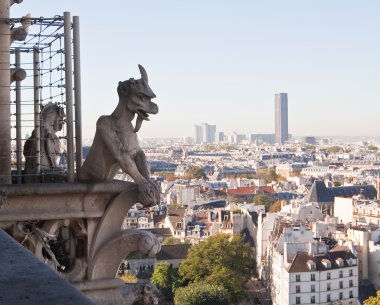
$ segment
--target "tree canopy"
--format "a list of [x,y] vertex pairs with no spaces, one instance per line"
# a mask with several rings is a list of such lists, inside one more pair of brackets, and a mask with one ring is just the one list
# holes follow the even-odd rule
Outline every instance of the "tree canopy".
[[255,176],[255,178],[261,178],[265,179],[266,183],[269,183],[273,181],[278,181],[279,177],[276,172],[275,168],[268,168],[264,169],[259,169],[257,172]]
[[277,200],[276,202],[272,204],[269,208],[269,212],[274,213],[276,213],[280,211],[281,209],[281,200]]
[[366,148],[366,149],[374,152],[378,151],[378,147],[374,145],[368,145]]
[[176,292],[174,300],[176,305],[228,305],[228,294],[226,290],[221,286],[213,285],[202,283],[194,283],[185,287],[179,288]]
[[266,211],[269,211],[270,208],[273,203],[273,201],[265,194],[256,194],[253,199],[253,203],[256,205],[264,205]]
[[200,243],[191,249],[187,257],[180,266],[179,270],[179,274],[184,285],[191,283],[204,283],[223,287],[228,293],[230,300],[235,301],[245,297],[244,285],[251,276],[255,274],[255,258],[249,246],[240,236],[234,235],[232,237],[229,235],[218,234],[208,238],[206,241]]
[[190,179],[188,180],[195,179],[207,179],[207,177],[203,169],[200,167],[194,166],[196,167],[192,167],[187,173],[186,172],[185,179]]
[[154,271],[151,278],[151,282],[160,290],[167,300],[168,299],[172,299],[173,297],[173,293],[177,284],[178,278],[177,270],[173,269],[168,263],[158,263],[160,264],[156,264]]
[[327,151],[330,153],[338,153],[341,149],[341,147],[339,146],[331,146],[327,148]]

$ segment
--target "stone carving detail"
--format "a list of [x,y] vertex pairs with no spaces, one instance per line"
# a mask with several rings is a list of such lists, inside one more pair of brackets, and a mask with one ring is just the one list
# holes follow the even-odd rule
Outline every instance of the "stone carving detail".
[[[57,104],[49,102],[49,103],[42,107],[40,115],[41,122],[40,135],[41,140],[37,138],[37,131],[35,127],[30,138],[25,143],[23,152],[25,159],[25,165],[24,178],[26,183],[38,182],[40,178],[39,174],[63,176],[62,175],[62,171],[57,162],[57,158],[61,155],[61,150],[60,141],[55,132],[61,131],[63,127],[65,114],[64,109]],[[38,156],[37,147],[37,141],[41,142],[40,151],[40,173],[38,173],[37,154]],[[61,176],[59,180],[63,180]]]
[[[156,97],[148,84],[148,77],[144,68],[139,64],[141,79],[136,80],[132,78],[123,82],[119,82],[117,89],[119,97],[118,105],[111,115],[102,116],[98,119],[93,144],[80,172],[80,180],[85,181],[108,181],[112,180],[119,169],[131,176],[138,185],[139,194],[138,199],[140,203],[146,206],[154,204],[159,201],[159,189],[156,183],[150,179],[150,173],[144,152],[140,148],[137,137],[137,133],[141,127],[143,120],[149,120],[149,114],[158,114],[158,106],[150,100]],[[135,126],[131,123],[137,114]]]

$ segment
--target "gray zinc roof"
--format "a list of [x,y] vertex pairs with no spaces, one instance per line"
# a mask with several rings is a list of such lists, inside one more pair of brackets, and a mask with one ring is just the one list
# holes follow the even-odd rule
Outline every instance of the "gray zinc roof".
[[374,199],[377,195],[377,191],[373,185],[360,185],[346,186],[334,187],[326,188],[324,181],[316,180],[313,184],[307,195],[306,195],[304,200],[307,202],[316,202],[320,204],[333,204],[335,197],[350,197],[361,194],[366,198],[370,199]]

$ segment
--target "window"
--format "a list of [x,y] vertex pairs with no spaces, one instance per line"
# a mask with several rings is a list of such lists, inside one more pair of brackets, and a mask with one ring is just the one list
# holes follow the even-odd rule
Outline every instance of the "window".
[[349,286],[352,287],[353,287],[353,280],[349,280]]
[[296,275],[296,282],[300,282],[300,275]]
[[327,294],[327,302],[330,302],[331,300],[330,294]]
[[311,274],[311,281],[315,281],[315,274]]
[[314,304],[315,304],[315,296],[311,296],[311,303]]
[[343,276],[343,271],[339,271],[339,277],[342,278]]
[[353,298],[353,292],[351,289],[349,292],[349,298]]
[[329,283],[327,283],[327,291],[330,291],[331,289],[331,284]]
[[300,299],[300,297],[296,297],[296,304],[301,304]]
[[311,285],[311,292],[315,292],[315,285]]
[[343,292],[340,292],[339,294],[339,298],[340,300],[343,299]]
[[297,285],[296,288],[296,293],[300,293],[300,286]]
[[327,280],[330,280],[331,278],[331,273],[329,271],[327,274]]
[[340,281],[339,284],[339,288],[342,289],[343,287],[343,281]]
[[353,276],[353,270],[351,268],[349,271],[349,276]]

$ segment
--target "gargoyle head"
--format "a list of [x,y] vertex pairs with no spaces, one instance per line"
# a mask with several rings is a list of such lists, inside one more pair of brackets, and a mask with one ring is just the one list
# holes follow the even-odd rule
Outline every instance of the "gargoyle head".
[[64,120],[66,115],[65,114],[64,108],[55,103],[50,102],[45,105],[40,105],[41,111],[41,116],[42,124],[47,130],[51,130],[55,132],[61,131],[65,122]]
[[125,102],[127,110],[134,114],[138,114],[135,127],[133,132],[137,132],[140,128],[143,120],[149,120],[149,114],[158,114],[158,106],[150,100],[156,97],[152,90],[149,86],[147,73],[142,65],[138,65],[140,71],[141,77],[140,79],[136,80],[132,78],[128,80],[123,82],[119,82],[117,90],[119,97],[119,102]]

